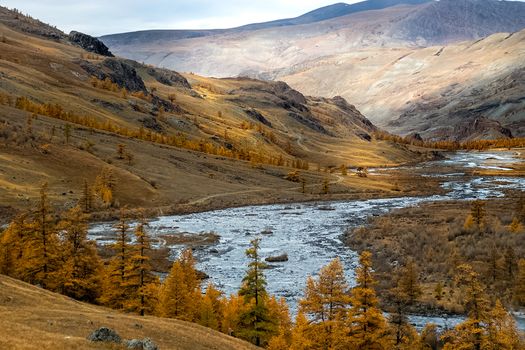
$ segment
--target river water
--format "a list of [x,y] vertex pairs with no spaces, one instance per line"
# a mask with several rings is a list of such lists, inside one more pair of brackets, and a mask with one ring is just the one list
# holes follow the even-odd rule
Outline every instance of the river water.
[[[261,254],[266,257],[287,253],[289,261],[270,264],[271,268],[265,271],[269,293],[286,298],[292,311],[296,311],[298,299],[302,296],[307,276],[316,274],[321,267],[337,256],[344,263],[348,280],[352,286],[358,255],[343,244],[342,240],[345,230],[365,224],[370,216],[383,214],[393,209],[406,207],[432,201],[481,199],[504,196],[504,189],[525,189],[525,177],[486,177],[465,175],[474,169],[494,169],[504,171],[518,161],[516,151],[503,152],[463,153],[449,154],[445,160],[429,162],[410,169],[426,177],[442,177],[442,187],[447,190],[447,194],[422,197],[403,197],[397,198],[277,205],[252,206],[199,213],[161,217],[150,222],[148,230],[151,236],[178,233],[203,233],[214,232],[220,236],[219,243],[194,250],[194,254],[198,262],[197,268],[209,275],[212,282],[227,294],[234,293],[238,290],[248,262],[244,253],[253,238],[261,238]],[[90,238],[101,244],[111,243],[112,223],[95,224],[89,230]],[[461,318],[413,316],[411,321],[419,327],[428,322],[433,322],[442,327],[454,326]],[[171,246],[172,255],[175,259],[183,247]],[[525,328],[524,319],[518,319],[521,328]],[[371,173],[389,170],[371,169]]]

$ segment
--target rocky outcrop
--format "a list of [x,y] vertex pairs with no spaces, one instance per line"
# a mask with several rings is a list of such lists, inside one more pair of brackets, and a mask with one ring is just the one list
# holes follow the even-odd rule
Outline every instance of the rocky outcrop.
[[125,88],[129,91],[134,92],[142,91],[147,94],[147,90],[143,80],[137,73],[134,67],[122,60],[115,58],[108,58],[100,64],[94,64],[88,61],[84,61],[80,62],[80,65],[89,75],[101,80],[108,78],[120,87]]
[[121,343],[122,339],[121,338],[115,331],[109,328],[105,327],[102,327],[96,330],[88,336],[88,340],[89,340],[93,342],[106,342]]
[[98,39],[86,34],[75,31],[71,31],[68,37],[69,41],[79,46],[85,50],[99,55],[110,57],[115,57],[109,50],[107,46]]
[[176,72],[170,70],[157,68],[153,68],[149,67],[146,71],[147,74],[151,76],[159,82],[165,85],[170,86],[174,86],[189,89],[191,89],[191,85],[189,83],[186,78],[185,78],[180,74]]
[[273,127],[272,126],[271,122],[266,119],[263,115],[256,110],[254,109],[246,109],[244,112],[251,118],[269,127]]

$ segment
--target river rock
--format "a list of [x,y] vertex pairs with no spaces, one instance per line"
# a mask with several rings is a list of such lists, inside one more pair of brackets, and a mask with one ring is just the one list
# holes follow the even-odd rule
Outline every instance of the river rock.
[[126,341],[127,349],[144,350],[158,350],[158,346],[150,339],[149,338],[145,338],[141,340],[137,339],[133,339]]
[[88,336],[88,340],[92,341],[93,342],[108,342],[121,343],[122,340],[120,336],[113,330],[109,328],[105,327],[102,327],[96,330]]
[[273,263],[271,262],[285,262],[289,260],[287,254],[281,254],[283,255],[268,257],[264,260],[267,262]]

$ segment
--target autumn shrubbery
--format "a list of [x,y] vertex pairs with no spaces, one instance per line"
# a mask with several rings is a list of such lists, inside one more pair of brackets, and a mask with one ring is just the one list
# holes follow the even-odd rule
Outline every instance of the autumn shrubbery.
[[454,276],[458,266],[467,263],[471,265],[484,283],[487,291],[491,296],[500,298],[504,305],[525,306],[520,300],[518,289],[520,273],[525,274],[525,270],[519,271],[518,266],[521,259],[525,259],[525,232],[522,228],[525,211],[524,200],[497,199],[486,202],[475,201],[470,204],[464,202],[427,204],[420,207],[403,209],[373,220],[367,227],[358,228],[347,234],[347,243],[356,250],[372,250],[377,256],[376,267],[380,281],[379,288],[381,292],[389,289],[393,282],[391,276],[395,274],[398,265],[402,265],[409,259],[413,259],[418,265],[423,281],[424,293],[420,301],[419,308],[440,308],[455,312],[464,312],[461,303],[461,296],[454,281]]
[[[280,155],[274,156],[262,153],[259,149],[253,150],[238,146],[228,148],[223,145],[218,145],[205,139],[195,140],[180,132],[176,134],[168,135],[160,133],[141,127],[135,130],[122,126],[108,120],[102,121],[96,118],[68,111],[61,105],[57,103],[40,103],[34,102],[24,96],[14,97],[4,93],[0,93],[0,104],[12,106],[18,109],[26,111],[36,115],[42,115],[89,128],[89,129],[110,132],[121,136],[138,139],[144,141],[156,143],[229,158],[248,161],[257,164],[266,164],[278,166],[283,166],[300,169],[309,169],[308,162],[297,158],[285,159]],[[109,80],[96,80],[95,78],[94,82],[105,89],[116,92],[114,84]],[[137,98],[141,98],[149,101],[149,97],[140,92],[132,95]]]

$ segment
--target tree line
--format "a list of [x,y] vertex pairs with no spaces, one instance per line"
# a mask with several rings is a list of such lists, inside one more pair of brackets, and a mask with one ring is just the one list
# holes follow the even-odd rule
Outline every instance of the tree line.
[[525,147],[525,138],[506,138],[487,140],[473,140],[462,142],[445,140],[437,141],[429,141],[416,138],[412,136],[402,136],[394,135],[384,131],[378,131],[373,134],[376,140],[390,141],[401,144],[412,145],[427,148],[441,149],[450,151],[463,150],[476,150],[480,151],[495,148],[510,148]]
[[[14,97],[8,94],[0,93],[0,104],[9,106],[32,113],[34,115],[41,115],[60,120],[85,127],[91,130],[96,130],[108,132],[121,136],[159,144],[171,146],[223,157],[247,161],[259,164],[266,164],[278,166],[294,167],[300,169],[305,169],[309,168],[308,162],[295,158],[284,158],[282,155],[274,156],[262,153],[259,149],[255,150],[238,145],[233,146],[230,148],[210,142],[204,139],[197,140],[189,137],[184,132],[177,132],[176,134],[168,135],[140,127],[134,130],[117,124],[108,120],[103,122],[93,117],[78,114],[74,112],[68,111],[61,105],[57,103],[37,103],[24,96]],[[101,84],[110,84],[103,80]],[[107,89],[111,89],[111,84]]]

